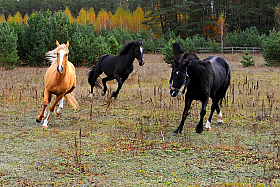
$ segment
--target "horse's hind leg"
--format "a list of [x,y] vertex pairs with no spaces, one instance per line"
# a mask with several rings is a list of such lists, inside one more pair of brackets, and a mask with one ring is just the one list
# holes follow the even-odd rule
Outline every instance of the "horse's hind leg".
[[211,111],[208,119],[206,123],[205,127],[207,130],[211,129],[211,122],[214,111],[216,110],[218,106],[218,102],[215,100],[213,100],[213,103],[211,107]]
[[100,65],[96,65],[94,69],[94,73],[93,71],[94,74],[90,84],[91,86],[90,97],[93,97],[93,87],[95,86],[97,78],[100,77],[98,76],[104,72],[102,71]]
[[206,113],[206,107],[208,103],[209,99],[209,97],[208,97],[204,100],[206,101],[202,101],[202,108],[200,114],[200,120],[195,129],[197,133],[201,133],[202,132],[204,127],[203,124],[203,119]]
[[211,130],[211,122],[214,111],[216,110],[218,115],[218,120],[217,125],[219,125],[223,124],[222,111],[221,113],[219,105],[218,100],[214,100],[216,101],[213,101],[213,103],[211,107],[211,112],[205,126],[205,128],[209,130],[210,128]]
[[59,108],[57,109],[56,116],[60,116],[61,112],[62,112],[63,104],[64,96],[59,102]]
[[103,86],[104,88],[103,89],[102,96],[104,96],[106,94],[107,88],[106,82],[113,79],[110,79],[112,78],[106,77],[102,79]]
[[222,113],[220,109],[219,104],[217,104],[217,108],[216,108],[218,119],[216,126],[217,125],[222,125],[223,123]]

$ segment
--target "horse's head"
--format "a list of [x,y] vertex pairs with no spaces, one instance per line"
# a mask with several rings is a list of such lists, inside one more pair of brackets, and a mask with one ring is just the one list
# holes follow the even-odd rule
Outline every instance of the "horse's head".
[[62,44],[60,45],[57,40],[56,42],[57,48],[57,72],[59,73],[63,73],[63,68],[68,61],[68,55],[69,51],[68,49],[69,45],[69,41],[68,40],[66,45],[64,44]]
[[187,79],[187,66],[189,62],[190,61],[188,61],[184,59],[182,63],[179,62],[174,59],[174,64],[172,74],[173,81],[172,79],[172,85],[170,89],[170,94],[172,97],[176,97],[178,94],[182,86],[186,83]]
[[144,49],[142,45],[143,45],[143,41],[138,42],[134,43],[136,44],[135,47],[136,45],[135,50],[135,56],[138,61],[139,61],[139,65],[142,66],[143,66],[145,62],[144,63],[143,55]]

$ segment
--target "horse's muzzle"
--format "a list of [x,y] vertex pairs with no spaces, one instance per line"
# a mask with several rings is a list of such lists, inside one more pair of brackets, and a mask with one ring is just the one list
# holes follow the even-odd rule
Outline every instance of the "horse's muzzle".
[[63,71],[63,67],[59,68],[59,65],[57,68],[57,72],[60,73],[64,72]]
[[139,61],[139,66],[143,66],[145,63],[144,61]]
[[171,89],[170,90],[170,94],[172,97],[176,97],[178,95],[179,91]]

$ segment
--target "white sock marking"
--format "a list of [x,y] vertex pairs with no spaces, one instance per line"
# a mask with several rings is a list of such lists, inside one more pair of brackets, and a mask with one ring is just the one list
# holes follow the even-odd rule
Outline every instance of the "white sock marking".
[[218,115],[218,123],[223,123],[222,112],[220,110],[220,113]]
[[207,120],[207,122],[205,126],[206,129],[211,129],[211,125],[210,127],[211,123]]
[[59,108],[57,110],[57,114],[61,114],[61,113],[63,106],[63,102],[64,96],[60,101]]
[[50,110],[49,112],[45,120],[44,119],[44,124],[42,126],[45,128],[47,128],[48,121],[50,116],[52,113]]

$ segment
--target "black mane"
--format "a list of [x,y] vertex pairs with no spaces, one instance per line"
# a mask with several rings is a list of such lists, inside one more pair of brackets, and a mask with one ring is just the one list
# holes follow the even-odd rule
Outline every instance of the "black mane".
[[205,85],[209,86],[213,80],[214,73],[213,70],[211,63],[208,61],[202,61],[197,59],[194,59],[190,60],[187,70],[189,76],[191,80],[195,82],[199,81],[202,84],[200,85]]
[[128,53],[132,46],[133,47],[135,45],[139,45],[140,44],[139,41],[134,41],[127,43],[122,49],[119,53],[119,55],[123,55],[127,53]]

